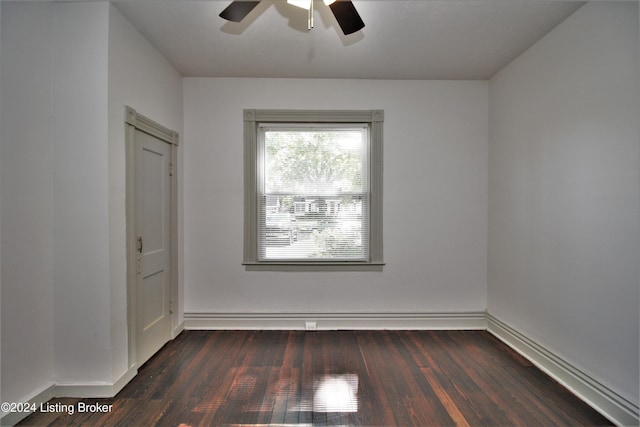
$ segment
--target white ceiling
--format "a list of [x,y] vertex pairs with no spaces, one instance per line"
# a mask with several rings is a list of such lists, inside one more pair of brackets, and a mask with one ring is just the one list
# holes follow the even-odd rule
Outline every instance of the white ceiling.
[[240,23],[228,22],[217,16],[232,0],[197,1],[183,0],[126,0],[114,2],[119,11],[185,76],[212,77],[270,77],[406,79],[488,79],[579,8],[585,2],[554,0],[412,0],[352,0],[366,25],[362,31],[344,37],[330,9],[321,1],[315,0],[315,28],[307,31],[307,11],[287,4],[285,0],[264,0]]

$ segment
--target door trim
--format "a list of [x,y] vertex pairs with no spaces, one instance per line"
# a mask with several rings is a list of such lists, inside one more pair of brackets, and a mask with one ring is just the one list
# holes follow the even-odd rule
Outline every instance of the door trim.
[[135,222],[136,214],[135,163],[135,131],[139,130],[170,144],[171,180],[170,222],[171,234],[171,257],[170,295],[171,317],[171,338],[175,338],[179,330],[179,315],[178,309],[181,303],[179,299],[178,280],[178,191],[176,167],[177,161],[177,148],[179,144],[179,134],[140,114],[133,108],[125,105],[125,122],[126,134],[125,138],[126,150],[126,242],[127,264],[127,318],[128,340],[128,366],[130,370],[138,368],[136,354],[136,294],[135,290],[136,280],[136,226]]

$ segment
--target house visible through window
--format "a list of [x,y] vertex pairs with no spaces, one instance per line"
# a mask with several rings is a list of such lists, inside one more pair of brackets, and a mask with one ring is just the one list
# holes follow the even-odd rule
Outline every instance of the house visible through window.
[[249,266],[309,266],[333,269],[338,266],[382,266],[382,224],[381,220],[382,178],[382,111],[315,112],[270,110],[246,110],[245,116],[245,264]]

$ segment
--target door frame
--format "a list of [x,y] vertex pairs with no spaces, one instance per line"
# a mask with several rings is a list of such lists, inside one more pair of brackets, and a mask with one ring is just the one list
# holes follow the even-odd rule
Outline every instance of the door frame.
[[170,267],[171,271],[170,280],[170,292],[171,340],[179,333],[179,309],[180,305],[178,285],[178,191],[176,167],[177,161],[177,148],[179,144],[179,134],[140,114],[133,108],[125,105],[126,151],[126,242],[127,264],[127,306],[128,352],[128,369],[137,369],[137,339],[136,316],[137,312],[136,289],[137,276],[136,269],[137,257],[136,242],[137,237],[136,228],[136,204],[135,131],[139,130],[169,144],[170,144],[170,177],[171,187],[170,216],[171,240]]

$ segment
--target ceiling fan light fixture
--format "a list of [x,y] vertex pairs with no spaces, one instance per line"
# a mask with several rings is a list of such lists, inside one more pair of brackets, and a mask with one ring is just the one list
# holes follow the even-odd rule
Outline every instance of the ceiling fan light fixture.
[[310,10],[312,0],[287,0],[287,3],[292,5],[306,10]]
[[[333,0],[323,0],[324,4],[329,7],[344,34],[348,35],[358,31],[365,27],[365,25],[357,11],[351,0],[343,0],[339,1]],[[222,18],[233,22],[240,22],[263,0],[234,0],[218,15]],[[310,31],[313,27],[314,4],[313,0],[287,0],[288,4],[307,10],[308,14],[308,28]]]

